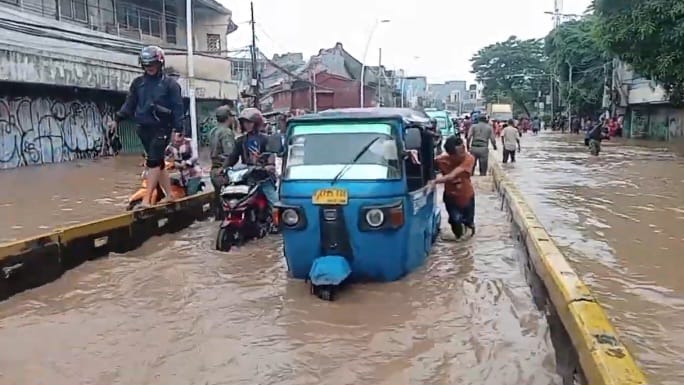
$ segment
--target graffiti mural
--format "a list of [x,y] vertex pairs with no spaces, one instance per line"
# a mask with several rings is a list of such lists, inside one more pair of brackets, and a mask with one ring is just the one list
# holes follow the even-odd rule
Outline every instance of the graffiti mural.
[[209,146],[209,138],[212,131],[216,128],[217,122],[215,115],[215,110],[222,104],[217,101],[202,101],[197,103],[197,120],[199,137],[198,142],[200,146]]
[[96,157],[101,151],[106,130],[106,123],[113,117],[114,109],[112,105],[105,103],[88,102],[76,100],[63,101],[47,97],[0,97],[0,169],[67,161],[71,160]]

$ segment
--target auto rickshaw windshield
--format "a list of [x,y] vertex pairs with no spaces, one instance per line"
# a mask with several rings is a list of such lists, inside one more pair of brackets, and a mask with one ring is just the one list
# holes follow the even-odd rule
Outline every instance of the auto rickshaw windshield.
[[[345,166],[349,165],[340,178],[344,180],[384,180],[401,178],[401,165],[399,161],[398,141],[391,125],[384,123],[323,123],[294,126],[291,131],[286,160],[286,167],[283,174],[283,180],[332,180]],[[363,152],[354,163],[350,165],[359,152]],[[362,150],[370,144],[366,152]]]

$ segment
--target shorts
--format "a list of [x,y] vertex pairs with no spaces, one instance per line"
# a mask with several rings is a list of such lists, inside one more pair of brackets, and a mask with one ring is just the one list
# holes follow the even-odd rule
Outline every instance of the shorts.
[[171,129],[166,129],[154,127],[145,127],[137,126],[137,133],[145,150],[147,159],[156,163],[164,164],[165,154],[166,149],[170,141],[171,135]]
[[474,227],[475,205],[475,199],[474,195],[464,207],[460,207],[453,202],[453,199],[445,194],[443,197],[444,204],[448,214],[448,220],[450,225],[462,224],[468,227]]

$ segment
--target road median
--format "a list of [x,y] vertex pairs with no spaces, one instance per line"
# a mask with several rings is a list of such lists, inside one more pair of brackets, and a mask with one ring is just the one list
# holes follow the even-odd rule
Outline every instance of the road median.
[[[576,366],[569,374],[576,383],[595,385],[628,385],[647,384],[645,377],[629,351],[620,340],[619,336],[596,298],[570,265],[567,259],[559,249],[521,193],[497,161],[490,161],[490,168],[496,190],[502,200],[502,208],[508,212],[528,255],[530,268],[542,284],[549,313],[559,319],[574,349],[576,356]],[[490,154],[490,159],[495,159],[494,154]]]
[[177,231],[188,226],[195,221],[206,218],[210,214],[213,200],[213,192],[206,192],[179,200],[173,203],[124,213],[72,226],[59,228],[47,233],[21,240],[0,244],[0,302],[19,292],[39,286],[57,279],[66,271],[88,260],[104,256],[111,252],[122,253],[135,249],[152,236]]

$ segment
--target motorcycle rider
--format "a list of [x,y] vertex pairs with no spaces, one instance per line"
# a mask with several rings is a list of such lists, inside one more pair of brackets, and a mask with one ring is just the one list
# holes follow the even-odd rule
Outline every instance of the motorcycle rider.
[[[243,164],[252,165],[259,165],[262,154],[268,152],[269,137],[259,131],[264,125],[264,119],[262,114],[257,108],[247,108],[240,113],[238,120],[240,127],[245,133],[237,139],[235,147],[226,166],[231,167],[238,163],[240,159]],[[272,155],[267,158],[265,168],[272,173],[273,177],[263,182],[260,187],[272,207],[277,202],[278,198],[274,177],[275,175],[275,156]]]
[[232,128],[233,127],[234,115],[229,106],[223,105],[216,109],[215,114],[218,124],[211,134],[210,138],[211,160],[211,167],[210,176],[215,194],[215,202],[217,210],[216,215],[217,220],[223,219],[223,209],[220,199],[220,191],[222,186],[226,185],[228,181],[224,173],[226,166],[235,149],[236,143],[235,133]]
[[165,56],[163,50],[156,46],[147,46],[142,49],[139,58],[139,63],[145,73],[134,79],[131,84],[129,92],[121,109],[116,113],[114,121],[110,123],[110,128],[115,131],[119,122],[127,118],[133,118],[137,125],[137,133],[142,143],[146,153],[147,179],[147,194],[141,205],[149,207],[151,197],[158,184],[161,186],[166,195],[163,201],[172,201],[170,176],[164,168],[164,155],[171,136],[178,137],[183,130],[184,108],[180,86],[175,79],[166,75],[164,71]]
[[198,192],[201,184],[202,169],[199,165],[199,156],[197,151],[194,147],[190,138],[185,137],[184,133],[175,136],[173,140],[166,150],[166,157],[174,161],[174,165],[180,172],[186,184],[185,186],[187,195],[193,195]]

